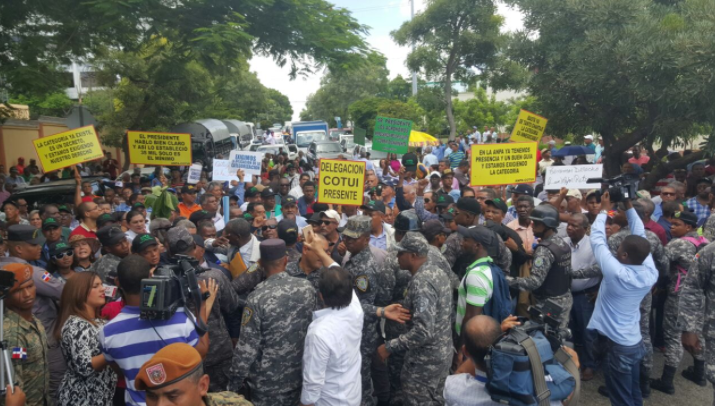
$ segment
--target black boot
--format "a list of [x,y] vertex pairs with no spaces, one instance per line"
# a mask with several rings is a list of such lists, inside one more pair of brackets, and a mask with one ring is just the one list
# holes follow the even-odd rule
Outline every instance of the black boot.
[[675,393],[675,389],[673,383],[674,376],[676,372],[676,367],[666,365],[665,364],[661,379],[655,380],[655,379],[650,381],[650,388],[672,395]]
[[698,385],[703,387],[707,386],[707,381],[705,375],[705,362],[696,360],[694,362],[694,366],[688,368],[682,371],[682,376],[686,379],[690,380]]
[[642,399],[646,399],[650,397],[651,390],[650,383],[650,373],[643,368],[641,368],[640,379],[640,387],[642,394]]

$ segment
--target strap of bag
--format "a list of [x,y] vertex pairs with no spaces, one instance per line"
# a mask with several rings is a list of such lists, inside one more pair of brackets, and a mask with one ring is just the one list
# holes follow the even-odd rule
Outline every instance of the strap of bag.
[[567,371],[574,377],[576,384],[574,389],[573,394],[569,400],[564,400],[562,403],[566,406],[578,406],[579,399],[580,395],[580,388],[581,384],[580,379],[580,375],[578,369],[575,364],[570,355],[560,348],[554,355],[555,359],[562,364]]
[[536,390],[536,396],[539,406],[550,406],[550,395],[551,393],[546,384],[542,362],[534,341],[531,337],[528,337],[520,342],[520,343],[526,351],[530,362],[534,386]]

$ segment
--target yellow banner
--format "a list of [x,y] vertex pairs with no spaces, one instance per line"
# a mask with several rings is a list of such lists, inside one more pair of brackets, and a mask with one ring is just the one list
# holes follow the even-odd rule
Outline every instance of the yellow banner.
[[358,206],[363,204],[363,197],[365,178],[366,163],[354,161],[321,159],[319,166],[319,180],[317,201],[321,203],[331,204],[352,205]]
[[96,132],[94,126],[86,126],[80,128],[33,140],[37,155],[40,160],[44,172],[49,172],[75,165],[103,158],[104,154]]
[[129,157],[130,163],[134,164],[176,166],[187,166],[192,164],[191,134],[184,134],[137,131],[128,131],[127,134],[129,149]]
[[537,143],[531,142],[527,143],[476,144],[471,146],[471,173],[470,180],[471,186],[488,186],[527,183],[532,183],[536,181],[537,149]]
[[545,130],[546,125],[548,121],[547,119],[543,117],[522,109],[519,114],[515,125],[511,135],[510,140],[514,142],[540,142]]

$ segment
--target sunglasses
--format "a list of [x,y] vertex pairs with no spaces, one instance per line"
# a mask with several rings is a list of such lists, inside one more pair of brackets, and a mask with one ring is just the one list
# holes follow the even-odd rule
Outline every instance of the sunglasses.
[[661,195],[668,196],[674,196],[677,194],[675,193],[665,192],[661,192]]
[[276,229],[277,227],[277,225],[269,225],[267,226],[263,226],[262,229],[263,231],[267,231],[269,229]]
[[52,256],[52,259],[58,260],[61,259],[66,256],[71,257],[73,256],[73,251],[65,251],[67,252],[60,253]]
[[323,220],[319,222],[319,224],[326,225],[334,224],[336,223],[329,221]]

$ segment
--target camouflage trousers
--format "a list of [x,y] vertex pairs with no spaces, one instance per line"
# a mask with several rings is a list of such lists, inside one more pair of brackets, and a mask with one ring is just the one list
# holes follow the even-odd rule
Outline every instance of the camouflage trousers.
[[714,389],[713,406],[715,406],[715,337],[711,338],[708,338],[703,342],[705,347],[704,349],[705,369],[707,380],[712,384]]
[[[389,372],[390,388],[390,406],[401,406],[403,403],[403,397],[401,380],[401,376],[404,360],[404,353],[397,353],[395,354],[391,354],[387,360]],[[386,319],[385,328],[385,336],[387,341],[394,339],[407,332],[406,326]]]
[[445,348],[441,351],[435,351],[440,354],[432,354],[428,357],[413,357],[408,353],[405,357],[401,377],[403,396],[403,406],[443,406],[445,401],[443,397],[444,386],[451,362],[451,342],[443,346]]
[[229,373],[232,363],[232,359],[228,358],[225,361],[218,364],[208,365],[205,366],[205,370],[208,375],[210,379],[209,392],[220,392],[226,389],[228,385],[229,381],[228,377]]
[[536,305],[540,307],[543,306],[546,301],[549,300],[556,302],[562,310],[560,318],[559,317],[560,324],[559,328],[564,330],[568,328],[570,317],[571,310],[573,306],[573,297],[570,291],[565,294],[560,296],[552,297],[541,297],[536,295],[532,293],[532,297],[534,298]]
[[361,406],[374,406],[378,403],[374,393],[371,370],[373,357],[377,349],[378,338],[377,323],[373,322],[368,323],[366,320],[363,330],[361,345],[361,368],[362,390],[362,397]]
[[[665,365],[677,368],[682,358],[684,349],[681,341],[682,331],[678,324],[678,304],[679,296],[670,293],[665,301],[663,326],[665,345]],[[703,360],[703,353],[692,356],[697,360]],[[702,335],[699,335],[700,342],[705,344]]]
[[645,351],[645,354],[641,362],[641,375],[650,376],[650,372],[653,367],[653,348],[650,333],[650,317],[652,305],[652,295],[650,291],[644,298],[640,305],[640,328]]
[[272,392],[261,392],[252,390],[251,395],[251,401],[254,406],[297,406],[300,402],[301,390],[280,393]]

